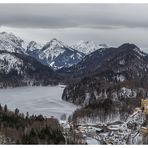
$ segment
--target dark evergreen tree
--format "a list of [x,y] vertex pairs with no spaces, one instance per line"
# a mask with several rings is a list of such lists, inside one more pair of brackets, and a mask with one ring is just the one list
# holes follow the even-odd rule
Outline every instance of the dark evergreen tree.
[[4,112],[7,112],[7,105],[5,104],[4,108]]
[[18,115],[19,113],[19,109],[17,107],[15,110],[15,114]]

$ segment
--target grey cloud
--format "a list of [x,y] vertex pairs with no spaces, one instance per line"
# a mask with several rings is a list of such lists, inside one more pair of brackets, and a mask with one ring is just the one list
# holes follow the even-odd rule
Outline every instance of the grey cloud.
[[74,27],[83,28],[95,28],[93,29],[102,28],[108,29],[125,28],[148,28],[148,4],[0,4],[0,25],[3,26],[15,27],[26,28],[70,28]]
[[106,43],[110,46],[118,46],[125,42],[129,42],[134,43],[138,46],[143,48],[144,46],[145,51],[148,51],[148,41],[147,43],[148,35],[148,4],[0,4],[0,31],[5,31],[12,32],[17,35],[27,40],[34,40],[38,42],[44,42],[48,41],[53,38],[57,38],[69,44],[81,40],[92,40],[98,43]]

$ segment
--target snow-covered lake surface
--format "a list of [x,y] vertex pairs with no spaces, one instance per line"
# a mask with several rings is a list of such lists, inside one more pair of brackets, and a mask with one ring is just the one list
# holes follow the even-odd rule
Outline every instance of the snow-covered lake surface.
[[12,110],[13,110],[16,108],[17,108],[22,112],[26,114],[26,112],[29,112],[30,116],[32,114],[37,114],[35,115],[41,114],[48,117],[53,116],[59,119],[62,114],[66,113],[66,115],[69,115],[78,107],[61,99],[64,87],[59,85],[60,86],[49,86],[45,87],[41,86],[37,87],[22,87],[14,88],[0,89],[0,104],[4,105],[7,104],[8,108]]

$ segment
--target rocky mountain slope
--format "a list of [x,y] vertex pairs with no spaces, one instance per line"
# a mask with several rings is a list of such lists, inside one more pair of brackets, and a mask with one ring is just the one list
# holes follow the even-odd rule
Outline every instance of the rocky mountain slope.
[[43,65],[35,59],[27,55],[17,53],[13,53],[6,51],[0,51],[0,87],[5,87],[9,86],[16,87],[14,86],[33,85],[42,85],[57,84],[59,80],[58,76],[53,71],[52,69],[48,67]]
[[66,46],[63,42],[56,40],[58,39],[52,39],[51,41],[45,44],[41,50],[37,53],[38,57],[38,60],[44,64],[50,66],[54,69],[59,69],[63,67],[69,67],[75,64],[76,64],[81,61],[81,60],[84,56],[84,54],[83,53],[76,50],[67,45]]
[[45,65],[47,65],[55,70],[62,68],[67,68],[72,66],[78,63],[87,55],[101,48],[107,48],[107,45],[105,44],[95,44],[94,42],[90,41],[81,41],[75,44],[70,46],[56,39],[53,39],[46,43],[47,44],[41,45],[34,41],[27,42],[18,37],[11,33],[3,32],[1,33],[0,34],[0,50],[6,50],[6,51],[18,53],[23,54],[27,54],[35,58],[40,62]]
[[11,52],[20,53],[22,54],[26,51],[25,50],[22,46],[23,40],[18,37],[17,38],[14,34],[5,32],[1,32],[0,35],[0,50],[3,50],[1,51],[5,50]]
[[[95,117],[95,119],[101,122],[105,122],[117,120],[121,121],[126,119],[128,115],[135,107],[140,106],[141,97],[142,98],[148,97],[148,89],[147,85],[148,73],[147,74],[148,66],[148,59],[147,54],[143,53],[138,47],[132,44],[124,44],[118,48],[110,48],[118,52],[112,54],[108,56],[110,58],[103,60],[102,64],[97,67],[90,73],[88,77],[85,77],[77,82],[72,83],[67,86],[64,91],[62,99],[82,106],[82,108],[75,113],[75,118],[79,117],[84,119],[88,117]],[[110,49],[105,49],[108,50]],[[98,62],[100,65],[99,61]]]
[[[130,53],[130,55],[135,54],[133,55],[137,54],[141,57],[143,58],[141,59],[147,59],[143,57],[147,57],[147,54],[143,53],[137,46],[132,44],[126,43],[117,48],[112,48],[114,47],[109,48],[99,49],[83,58],[78,64],[74,65],[69,68],[65,68],[61,69],[58,71],[59,73],[70,77],[71,79],[76,78],[87,76],[94,74],[96,72],[100,71],[100,69],[106,68],[107,65],[108,66],[109,61],[115,57],[121,58],[120,57],[121,55],[125,53],[128,57],[128,53]],[[124,63],[122,65],[122,63],[118,65],[119,67],[123,65]],[[106,65],[106,67],[104,64],[107,63]],[[131,56],[131,60],[132,58]],[[130,60],[130,58],[128,59]],[[122,62],[121,60],[120,62]],[[109,69],[110,71],[110,68]]]

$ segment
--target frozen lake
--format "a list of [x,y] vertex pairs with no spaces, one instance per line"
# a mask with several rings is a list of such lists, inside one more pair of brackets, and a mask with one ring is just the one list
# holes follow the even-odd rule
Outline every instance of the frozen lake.
[[61,98],[63,91],[64,88],[60,86],[48,86],[46,87],[41,86],[37,87],[22,87],[14,88],[0,89],[0,104],[4,105],[7,104],[8,108],[9,109],[13,110],[16,108],[17,108],[22,112],[26,114],[27,110],[31,116],[31,114],[37,114],[35,115],[41,114],[48,117],[53,116],[59,119],[61,115],[65,113],[68,115],[69,115],[77,108],[76,106],[72,104],[62,100]]

